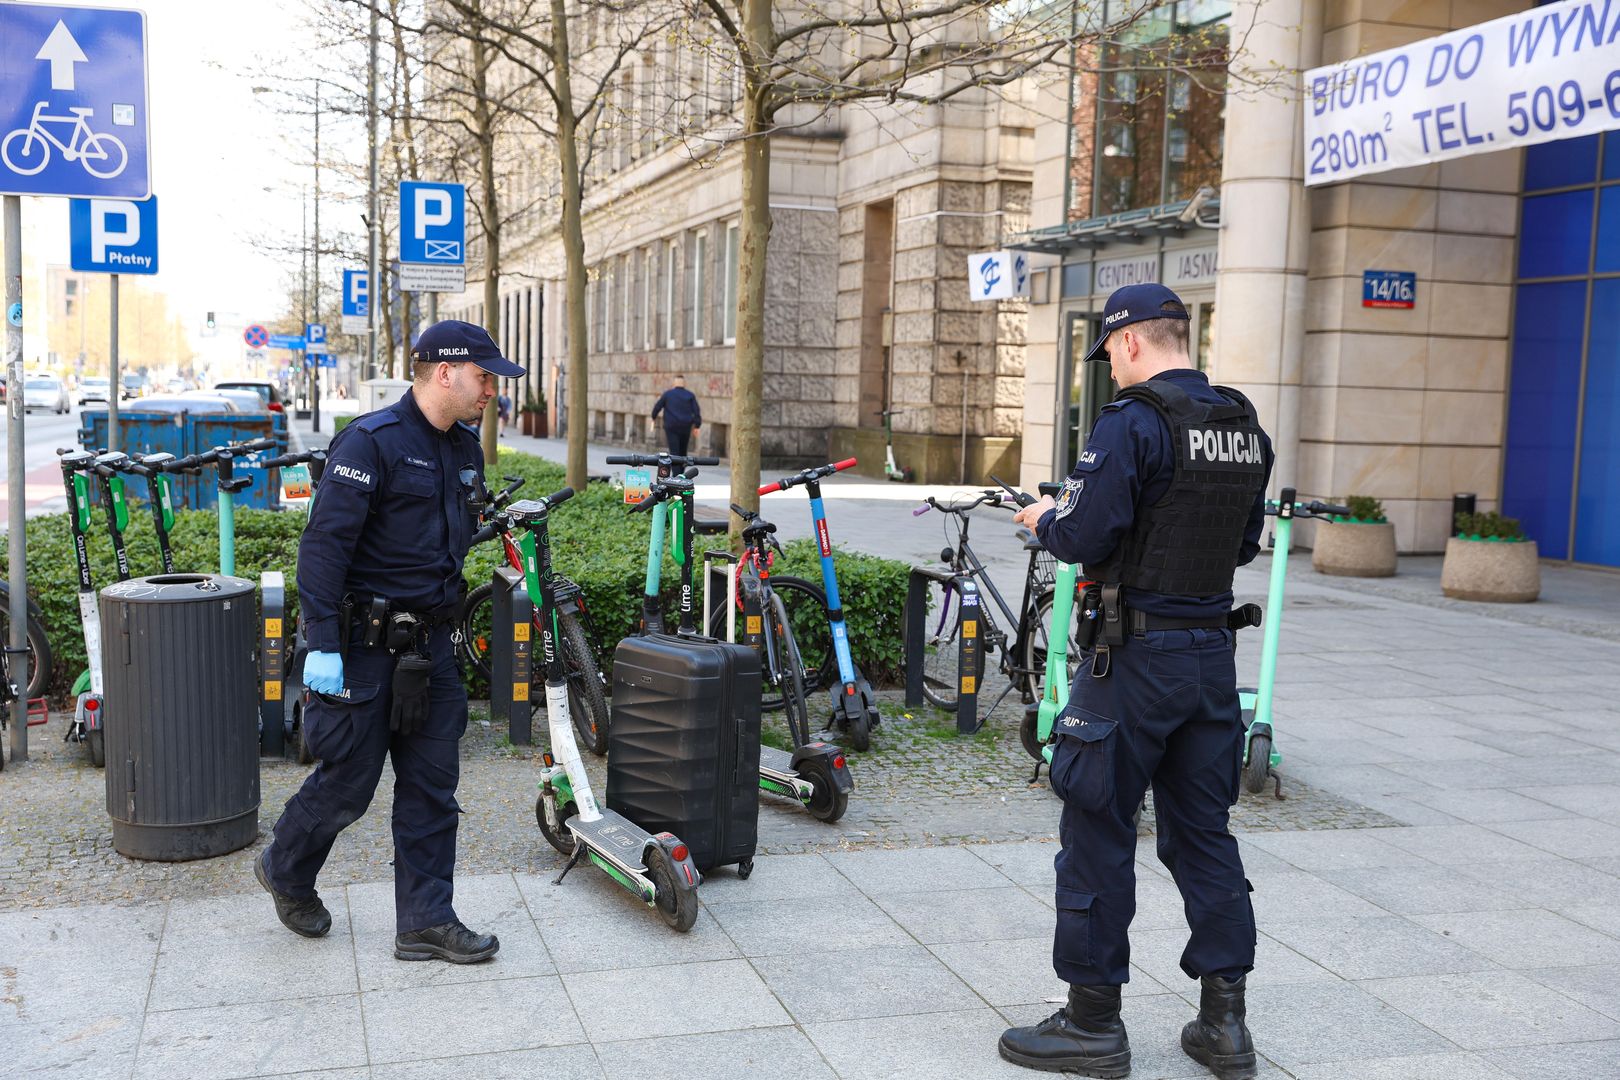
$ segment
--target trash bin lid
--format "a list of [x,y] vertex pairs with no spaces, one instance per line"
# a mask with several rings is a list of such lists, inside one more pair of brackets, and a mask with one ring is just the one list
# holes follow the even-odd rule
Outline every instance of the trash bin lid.
[[252,594],[256,590],[253,581],[237,577],[213,574],[175,573],[133,578],[106,586],[100,592],[101,596],[126,603],[173,603],[214,601]]

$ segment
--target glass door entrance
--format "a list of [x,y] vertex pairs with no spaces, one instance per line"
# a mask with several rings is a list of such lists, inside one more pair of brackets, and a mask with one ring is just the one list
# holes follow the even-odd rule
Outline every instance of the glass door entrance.
[[1065,316],[1063,384],[1067,391],[1060,420],[1059,475],[1068,475],[1088,439],[1103,406],[1113,399],[1115,390],[1107,361],[1083,363],[1083,357],[1101,330],[1101,318],[1088,313],[1072,311]]

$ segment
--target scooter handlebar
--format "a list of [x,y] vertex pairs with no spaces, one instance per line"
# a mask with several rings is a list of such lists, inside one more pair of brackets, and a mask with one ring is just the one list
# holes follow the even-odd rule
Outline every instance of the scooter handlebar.
[[475,532],[471,538],[470,545],[475,546],[486,542],[492,539],[500,531],[494,523],[490,523],[483,526]]
[[1299,509],[1304,509],[1313,517],[1340,516],[1348,517],[1352,513],[1348,507],[1325,503],[1318,501],[1314,501],[1301,507],[1296,507],[1296,514]]
[[764,495],[788,489],[799,484],[822,478],[853,467],[858,463],[858,459],[853,457],[842,461],[812,468],[763,486],[758,489],[758,495]]
[[550,507],[554,508],[564,502],[571,498],[575,495],[575,490],[571,487],[565,486],[554,493],[545,497],[542,501],[546,503]]

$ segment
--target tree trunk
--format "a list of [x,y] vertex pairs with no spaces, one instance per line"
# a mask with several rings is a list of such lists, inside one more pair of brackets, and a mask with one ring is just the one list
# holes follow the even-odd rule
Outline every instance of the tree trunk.
[[555,58],[558,123],[557,130],[563,200],[562,235],[566,265],[565,315],[567,323],[567,485],[582,491],[587,483],[587,440],[589,432],[588,391],[588,345],[585,304],[586,284],[585,252],[582,229],[582,181],[577,140],[577,124],[571,90],[571,60],[565,0],[551,0],[552,39]]
[[[490,59],[487,49],[479,38],[474,38],[471,43],[474,68],[475,107],[474,118],[478,141],[481,214],[486,249],[484,271],[484,327],[499,346],[501,330],[499,285],[501,269],[501,227],[495,169],[494,120],[487,96]],[[486,407],[481,428],[481,436],[486,467],[496,464],[498,453],[498,415],[496,399],[492,398]]]
[[[731,464],[731,502],[744,508],[757,509],[760,465],[765,303],[765,278],[771,221],[769,209],[770,146],[766,132],[769,126],[764,60],[772,51],[772,0],[747,0],[743,3],[745,52],[740,58],[744,66],[745,87],[741,173],[742,188],[739,234],[738,303],[732,402],[732,430],[728,442]],[[733,514],[731,528],[734,542],[740,531],[741,521]]]

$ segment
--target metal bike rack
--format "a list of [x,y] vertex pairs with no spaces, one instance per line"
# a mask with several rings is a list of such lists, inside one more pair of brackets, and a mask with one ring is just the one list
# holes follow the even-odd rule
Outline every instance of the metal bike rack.
[[279,758],[283,755],[286,735],[284,689],[283,679],[287,654],[287,643],[285,635],[285,581],[283,572],[264,571],[260,580],[260,693],[259,697],[260,749],[262,754]]
[[493,577],[490,700],[491,719],[502,718],[507,720],[510,742],[515,745],[532,744],[532,707],[530,689],[533,670],[533,606],[525,586],[524,574],[510,567],[501,566],[494,569]]

